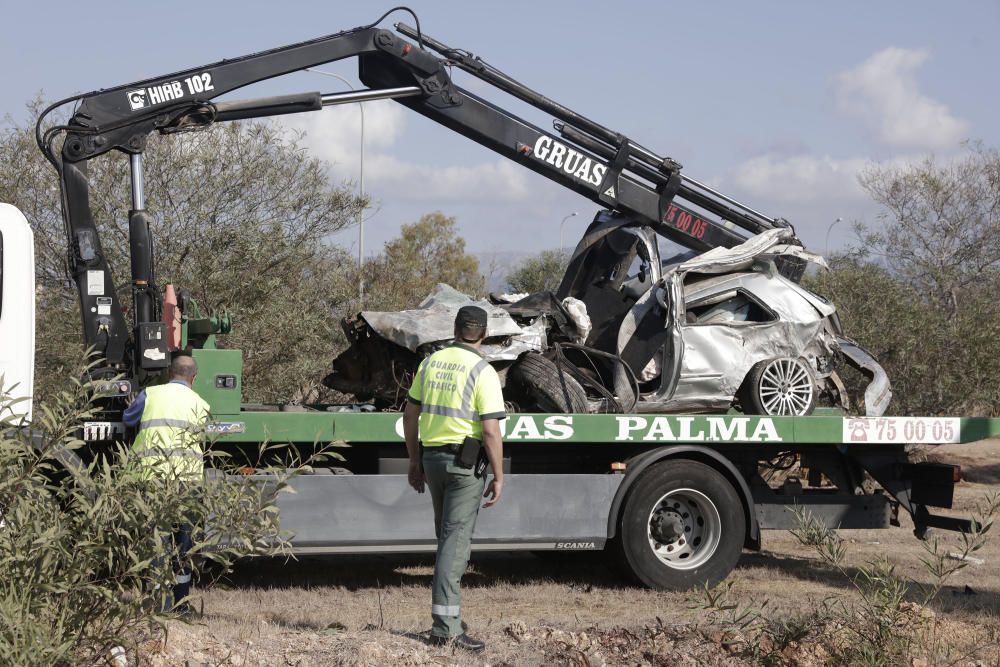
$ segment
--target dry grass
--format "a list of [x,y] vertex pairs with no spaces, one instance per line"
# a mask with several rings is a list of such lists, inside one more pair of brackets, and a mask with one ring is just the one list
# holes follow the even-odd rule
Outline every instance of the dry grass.
[[[723,646],[725,638],[693,609],[686,594],[655,592],[632,586],[593,554],[567,554],[560,560],[523,554],[476,555],[463,583],[463,608],[473,633],[489,642],[482,656],[429,647],[422,638],[429,627],[431,561],[430,557],[388,556],[313,558],[288,563],[260,561],[243,564],[226,585],[203,593],[204,616],[187,625],[172,622],[166,646],[143,655],[145,665],[278,665],[567,664],[746,665]],[[746,553],[733,576],[734,590],[744,602],[769,600],[777,617],[793,617],[816,608],[829,596],[853,594],[849,582],[823,565],[789,533],[768,530],[761,553]],[[987,562],[958,572],[934,604],[934,640],[950,642],[956,651],[946,665],[1000,665],[1000,649],[983,647],[1000,636],[1000,540],[995,539],[976,555]],[[888,554],[899,564],[899,572],[920,582],[930,579],[918,561],[924,552],[908,527],[877,531],[844,531],[849,546],[848,566],[855,567],[876,556]],[[955,512],[966,515],[993,485],[964,483],[959,487]],[[825,656],[805,642],[791,646],[785,664],[823,665]]]

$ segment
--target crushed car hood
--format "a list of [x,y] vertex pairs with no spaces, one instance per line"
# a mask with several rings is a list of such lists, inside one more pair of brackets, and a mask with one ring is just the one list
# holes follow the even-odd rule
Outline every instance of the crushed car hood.
[[360,316],[378,335],[413,352],[423,345],[453,339],[455,314],[461,306],[474,305],[484,309],[488,314],[487,339],[514,336],[524,333],[524,329],[517,324],[503,308],[482,300],[475,300],[442,283],[414,309],[394,312],[362,311]]

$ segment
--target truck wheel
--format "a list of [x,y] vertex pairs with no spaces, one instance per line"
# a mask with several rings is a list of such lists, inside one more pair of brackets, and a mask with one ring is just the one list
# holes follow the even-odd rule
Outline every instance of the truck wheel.
[[661,590],[686,590],[706,584],[713,585],[725,578],[735,566],[742,551],[747,527],[741,501],[731,483],[719,472],[707,465],[692,460],[668,460],[656,464],[643,472],[630,491],[623,510],[619,544],[625,564],[644,585]]
[[782,357],[758,363],[749,372],[741,389],[740,400],[744,413],[759,415],[804,416],[811,414],[815,408],[817,399],[816,382],[809,365],[805,360],[787,357]]
[[582,386],[572,377],[558,368],[555,363],[540,354],[529,352],[521,357],[510,369],[508,373],[509,378],[521,386],[524,392],[534,401],[539,411],[546,412],[586,413],[588,409],[586,393]]

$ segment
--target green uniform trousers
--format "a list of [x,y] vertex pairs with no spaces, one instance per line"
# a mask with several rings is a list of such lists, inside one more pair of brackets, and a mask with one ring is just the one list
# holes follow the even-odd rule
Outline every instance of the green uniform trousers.
[[454,466],[455,455],[451,452],[427,447],[423,455],[423,468],[434,508],[435,530],[438,542],[432,590],[432,634],[441,637],[452,637],[462,634],[460,606],[460,580],[466,569],[471,549],[471,539],[482,500],[485,486],[485,478],[476,478],[472,470]]

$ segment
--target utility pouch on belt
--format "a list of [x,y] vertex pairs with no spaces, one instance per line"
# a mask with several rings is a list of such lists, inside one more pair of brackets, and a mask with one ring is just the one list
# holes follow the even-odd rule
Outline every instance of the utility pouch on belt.
[[476,464],[483,446],[480,440],[470,437],[466,437],[461,444],[455,456],[454,464],[459,467],[468,469],[472,469]]

